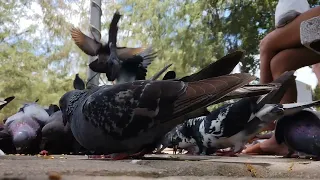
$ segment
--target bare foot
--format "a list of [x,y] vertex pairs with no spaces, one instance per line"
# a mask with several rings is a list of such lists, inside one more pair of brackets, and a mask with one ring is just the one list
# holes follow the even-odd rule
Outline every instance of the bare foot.
[[281,145],[277,144],[274,134],[271,138],[262,142],[249,147],[242,151],[243,154],[250,154],[269,155],[284,155],[288,154],[288,149],[286,145],[282,144]]

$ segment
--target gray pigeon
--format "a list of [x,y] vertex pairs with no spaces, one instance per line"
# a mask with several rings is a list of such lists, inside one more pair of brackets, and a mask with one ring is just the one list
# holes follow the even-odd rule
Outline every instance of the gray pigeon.
[[48,114],[50,116],[54,113],[60,110],[59,106],[58,106],[54,104],[50,104],[48,108],[46,109],[45,107],[45,110]]
[[12,138],[12,141],[16,149],[17,154],[18,153],[24,153],[31,154],[39,152],[39,148],[40,138],[41,127],[39,123],[30,116],[25,114],[21,111],[9,117],[5,124],[6,128],[7,128],[9,133]]
[[320,156],[320,146],[319,142],[320,138],[320,112],[314,111],[307,109],[305,109],[295,114],[285,116],[277,121],[275,131],[275,138],[279,145],[283,143],[287,145],[289,149],[289,153],[285,157],[291,157],[295,151],[308,155],[315,156],[318,160]]
[[118,24],[121,16],[117,10],[114,15],[110,24],[109,33],[109,38],[108,43],[104,45],[100,41],[95,38],[93,39],[89,37],[82,33],[79,29],[73,28],[71,29],[71,33],[72,37],[76,44],[82,51],[91,56],[98,56],[98,59],[90,63],[89,66],[93,71],[100,73],[105,73],[109,81],[113,81],[117,79],[121,82],[123,78],[131,78],[132,73],[139,75],[135,78],[138,80],[142,80],[144,78],[147,67],[156,56],[151,47],[146,49],[144,48],[138,48],[116,47],[117,40]]
[[94,150],[108,154],[114,154],[113,159],[121,159],[129,157],[143,156],[145,153],[152,152],[161,138],[176,125],[180,123],[198,109],[213,103],[232,91],[252,81],[254,77],[248,74],[234,74],[210,78],[205,80],[185,83],[180,81],[154,81],[146,80],[120,84],[109,87],[100,87],[93,90],[75,90],[68,92],[62,96],[59,102],[61,110],[63,114],[64,123],[70,122],[72,132],[77,141],[84,147],[89,150]]
[[41,127],[49,120],[49,116],[45,109],[40,106],[36,103],[26,103],[17,113],[7,118],[5,125],[12,138],[13,143],[16,148],[17,153],[29,153],[31,154],[39,152],[39,146],[41,139]]
[[[164,146],[161,150],[167,147],[175,147],[188,150],[192,149],[194,154],[202,154],[200,153],[210,154],[214,152],[218,149],[222,149],[230,147],[236,146],[238,142],[232,142],[235,144],[229,144],[228,139],[225,144],[221,139],[227,139],[238,133],[245,130],[258,113],[262,111],[266,104],[278,104],[294,78],[294,71],[290,71],[285,73],[271,84],[280,84],[279,88],[271,92],[267,95],[259,97],[252,97],[244,98],[234,103],[227,104],[210,113],[209,115],[190,119],[182,124],[179,125],[168,133],[164,138],[163,143]],[[265,125],[267,125],[265,121],[257,122],[255,129],[259,130]],[[241,142],[245,141],[248,136],[252,136],[260,131],[249,131],[254,134],[247,134]],[[231,151],[231,155],[241,150],[237,147],[236,151]],[[269,122],[275,119],[265,120]]]
[[75,139],[71,131],[69,122],[66,126],[64,126],[62,117],[62,113],[61,111],[57,111],[50,116],[47,124],[43,127],[41,131],[42,133],[42,141],[40,146],[41,150],[46,150],[51,154],[70,154],[68,153],[76,154],[81,150],[81,146],[79,144]]
[[81,90],[85,89],[85,85],[84,81],[80,78],[78,72],[75,76],[75,78],[73,82],[73,85],[74,89],[81,89]]

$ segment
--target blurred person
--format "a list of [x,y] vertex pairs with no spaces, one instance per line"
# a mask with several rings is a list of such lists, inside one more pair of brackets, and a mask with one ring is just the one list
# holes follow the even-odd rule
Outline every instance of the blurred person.
[[[292,21],[281,27],[277,28],[265,36],[260,43],[260,83],[269,83],[278,78],[284,71],[296,70],[303,67],[317,64],[313,67],[320,67],[320,55],[302,45],[300,38],[300,24],[304,21],[320,15],[320,6],[317,6],[306,11],[295,17]],[[271,138],[260,143],[258,143],[243,150],[243,153],[250,154],[263,154],[284,155],[288,153],[288,148],[284,145],[278,145],[273,134]],[[297,90],[295,81],[292,81],[292,85],[287,91],[282,100],[281,103],[293,103],[297,101]],[[316,73],[318,80],[320,76],[320,69],[317,68]],[[264,130],[270,130],[274,129],[275,125],[273,124]]]

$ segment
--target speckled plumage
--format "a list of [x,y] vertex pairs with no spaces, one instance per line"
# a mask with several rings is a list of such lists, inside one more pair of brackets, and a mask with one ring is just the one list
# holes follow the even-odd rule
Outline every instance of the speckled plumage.
[[118,84],[108,88],[100,87],[94,92],[89,90],[80,91],[76,90],[66,93],[60,100],[60,107],[63,113],[64,119],[70,121],[72,131],[76,139],[81,145],[90,150],[98,150],[107,154],[124,152],[135,153],[140,151],[147,146],[152,147],[156,147],[156,142],[176,125],[182,122],[186,115],[221,98],[230,92],[244,85],[253,80],[252,76],[245,74],[236,74],[230,75],[222,76],[205,80],[186,83],[179,81],[137,81],[128,83]]
[[[288,87],[289,83],[293,77],[294,71],[290,71],[285,73],[272,83],[278,83],[279,88],[271,92],[268,95],[259,97],[250,97],[244,98],[234,103],[227,104],[213,111],[209,115],[187,120],[185,123],[175,128],[164,137],[163,144],[166,146],[171,146],[178,145],[178,148],[190,148],[191,146],[195,146],[197,150],[197,154],[209,152],[213,152],[214,150],[226,148],[232,146],[236,146],[237,151],[239,151],[242,145],[249,137],[253,136],[268,123],[273,120],[274,114],[270,113],[270,117],[267,112],[270,112],[272,107],[277,105],[265,106],[267,104],[279,103]],[[187,147],[185,142],[189,142]],[[172,138],[174,137],[180,137],[178,138]],[[193,143],[190,143],[191,139]]]

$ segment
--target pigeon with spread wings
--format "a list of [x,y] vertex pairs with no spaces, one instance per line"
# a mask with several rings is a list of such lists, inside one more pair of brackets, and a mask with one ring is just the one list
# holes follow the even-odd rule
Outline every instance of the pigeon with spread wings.
[[139,67],[140,74],[144,75],[146,68],[156,56],[151,47],[147,48],[138,48],[116,47],[117,33],[118,29],[117,24],[121,16],[118,11],[114,15],[110,25],[109,34],[109,39],[107,44],[103,44],[97,39],[91,38],[82,33],[79,29],[75,28],[71,28],[71,35],[76,44],[82,51],[91,56],[98,56],[98,59],[90,63],[89,66],[93,71],[100,73],[106,73],[107,77],[109,81],[113,81],[117,79],[121,70],[129,67],[124,67],[128,62],[128,66],[132,66],[132,64]]

